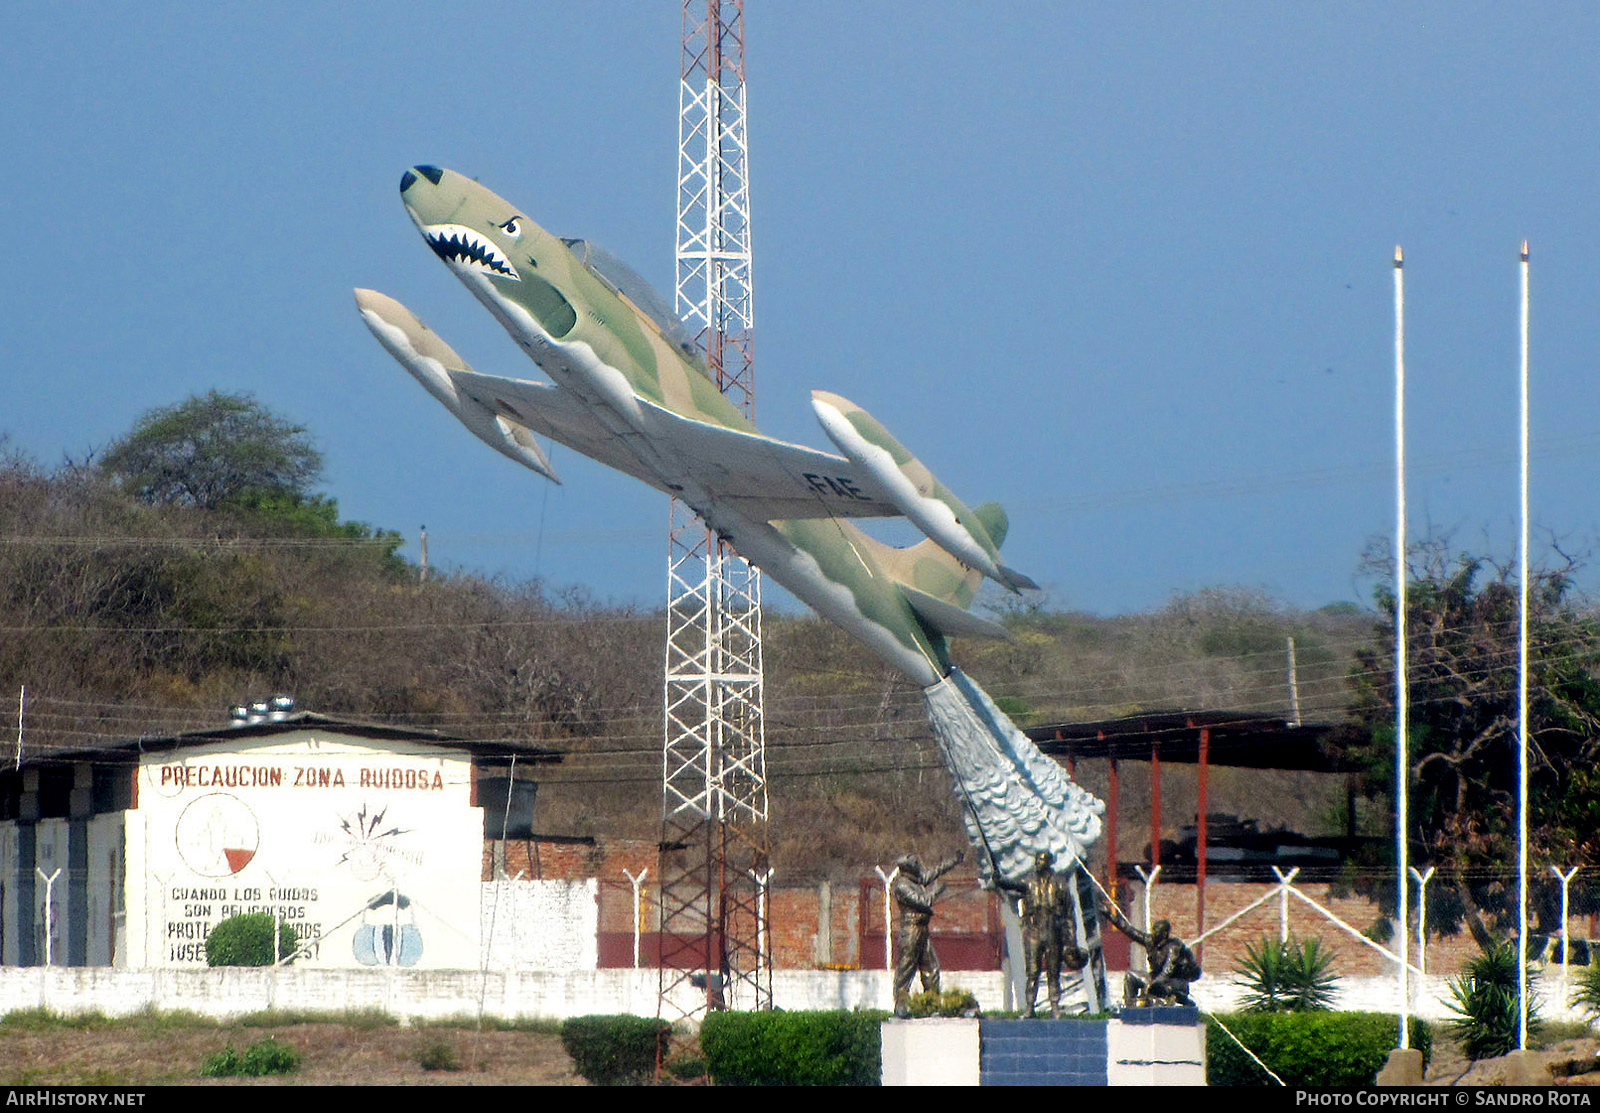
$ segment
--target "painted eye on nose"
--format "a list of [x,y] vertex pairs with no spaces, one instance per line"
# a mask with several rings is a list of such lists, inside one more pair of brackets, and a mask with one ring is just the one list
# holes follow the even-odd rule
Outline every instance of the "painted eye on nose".
[[513,217],[498,225],[499,228],[514,239],[519,239],[522,233],[519,217]]

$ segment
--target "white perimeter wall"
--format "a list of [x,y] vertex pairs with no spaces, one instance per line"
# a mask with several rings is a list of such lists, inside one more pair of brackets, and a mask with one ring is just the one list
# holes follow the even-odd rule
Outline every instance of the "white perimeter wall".
[[[266,1009],[329,1011],[379,1009],[401,1019],[473,1016],[557,1018],[598,1013],[656,1014],[659,976],[655,969],[510,971],[340,970],[310,968],[125,970],[112,968],[0,967],[0,999],[5,1010],[41,1007],[64,1013],[97,1012],[115,1017],[147,1009],[187,1009],[207,1016],[226,1017]],[[883,971],[779,971],[773,975],[774,1004],[784,1009],[891,1008],[890,974]],[[1391,1012],[1393,989],[1386,980],[1349,978],[1339,1007]],[[988,1012],[1004,1009],[1004,992],[999,972],[959,972],[945,983],[972,991]],[[1414,1013],[1430,1020],[1448,1019],[1446,978],[1429,976]],[[1205,993],[1197,982],[1195,996],[1203,1009],[1226,1012],[1238,994],[1221,992],[1229,983],[1219,982]],[[1559,1012],[1551,1001],[1544,1015],[1578,1018],[1576,1011]]]
[[[6,1010],[41,1007],[62,1013],[98,1012],[112,1017],[147,1010],[188,1010],[208,1016],[227,1017],[267,1009],[328,1011],[378,1009],[403,1019],[472,1016],[554,1018],[601,1013],[656,1015],[660,973],[656,969],[532,971],[337,970],[312,968],[256,969],[156,969],[0,967],[0,998]],[[775,1004],[785,1009],[886,1008],[892,1003],[887,972],[777,971],[773,980]],[[997,973],[966,982],[983,999],[1001,999]],[[686,1013],[695,1003],[687,998],[678,1004]]]

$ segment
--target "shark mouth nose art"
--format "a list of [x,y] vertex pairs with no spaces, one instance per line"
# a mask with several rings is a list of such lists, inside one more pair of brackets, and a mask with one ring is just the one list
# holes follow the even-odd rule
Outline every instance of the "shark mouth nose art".
[[520,281],[520,276],[509,260],[491,240],[472,229],[459,224],[427,225],[422,230],[429,247],[444,261],[454,267],[477,271],[491,276]]

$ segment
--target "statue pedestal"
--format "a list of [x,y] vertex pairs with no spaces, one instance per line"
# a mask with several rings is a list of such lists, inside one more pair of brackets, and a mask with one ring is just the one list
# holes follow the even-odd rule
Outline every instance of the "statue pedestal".
[[1124,1009],[1117,1019],[1108,1022],[1108,1085],[1117,1086],[1206,1086],[1205,1027],[1195,1006],[1156,1006]]
[[882,1025],[882,1081],[884,1085],[1041,1085],[1130,1086],[1205,1085],[1205,1030],[1194,1007],[1129,1009],[1113,1019],[1021,1020],[890,1020]]
[[980,1021],[975,1019],[947,1018],[930,1018],[915,1020],[887,1020],[881,1025],[882,1086],[976,1086],[980,1084]]

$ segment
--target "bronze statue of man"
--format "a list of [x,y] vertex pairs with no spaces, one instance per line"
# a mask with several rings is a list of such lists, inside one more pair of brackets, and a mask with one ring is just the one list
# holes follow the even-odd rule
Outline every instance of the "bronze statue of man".
[[1201,969],[1191,949],[1180,939],[1172,935],[1170,921],[1163,919],[1154,922],[1149,933],[1135,929],[1116,906],[1112,905],[1105,910],[1107,916],[1118,930],[1145,949],[1149,975],[1143,979],[1129,971],[1125,985],[1125,1005],[1173,1004],[1194,1005],[1188,992],[1189,984],[1201,976]]
[[964,859],[964,852],[958,852],[956,856],[931,869],[924,866],[916,854],[906,854],[899,859],[891,891],[899,910],[899,935],[894,975],[894,1016],[903,1018],[910,1017],[909,998],[912,981],[919,973],[924,992],[941,992],[939,962],[931,943],[930,925],[934,902],[944,892],[945,884],[936,880]]
[[1027,978],[1027,996],[1023,1017],[1034,1017],[1040,974],[1045,974],[1052,1018],[1060,1017],[1061,969],[1081,970],[1087,963],[1087,958],[1075,943],[1075,927],[1071,921],[1069,879],[1055,870],[1050,851],[1040,851],[1035,856],[1033,874],[1022,882],[1007,881],[996,869],[997,887],[1017,895],[1022,929]]

